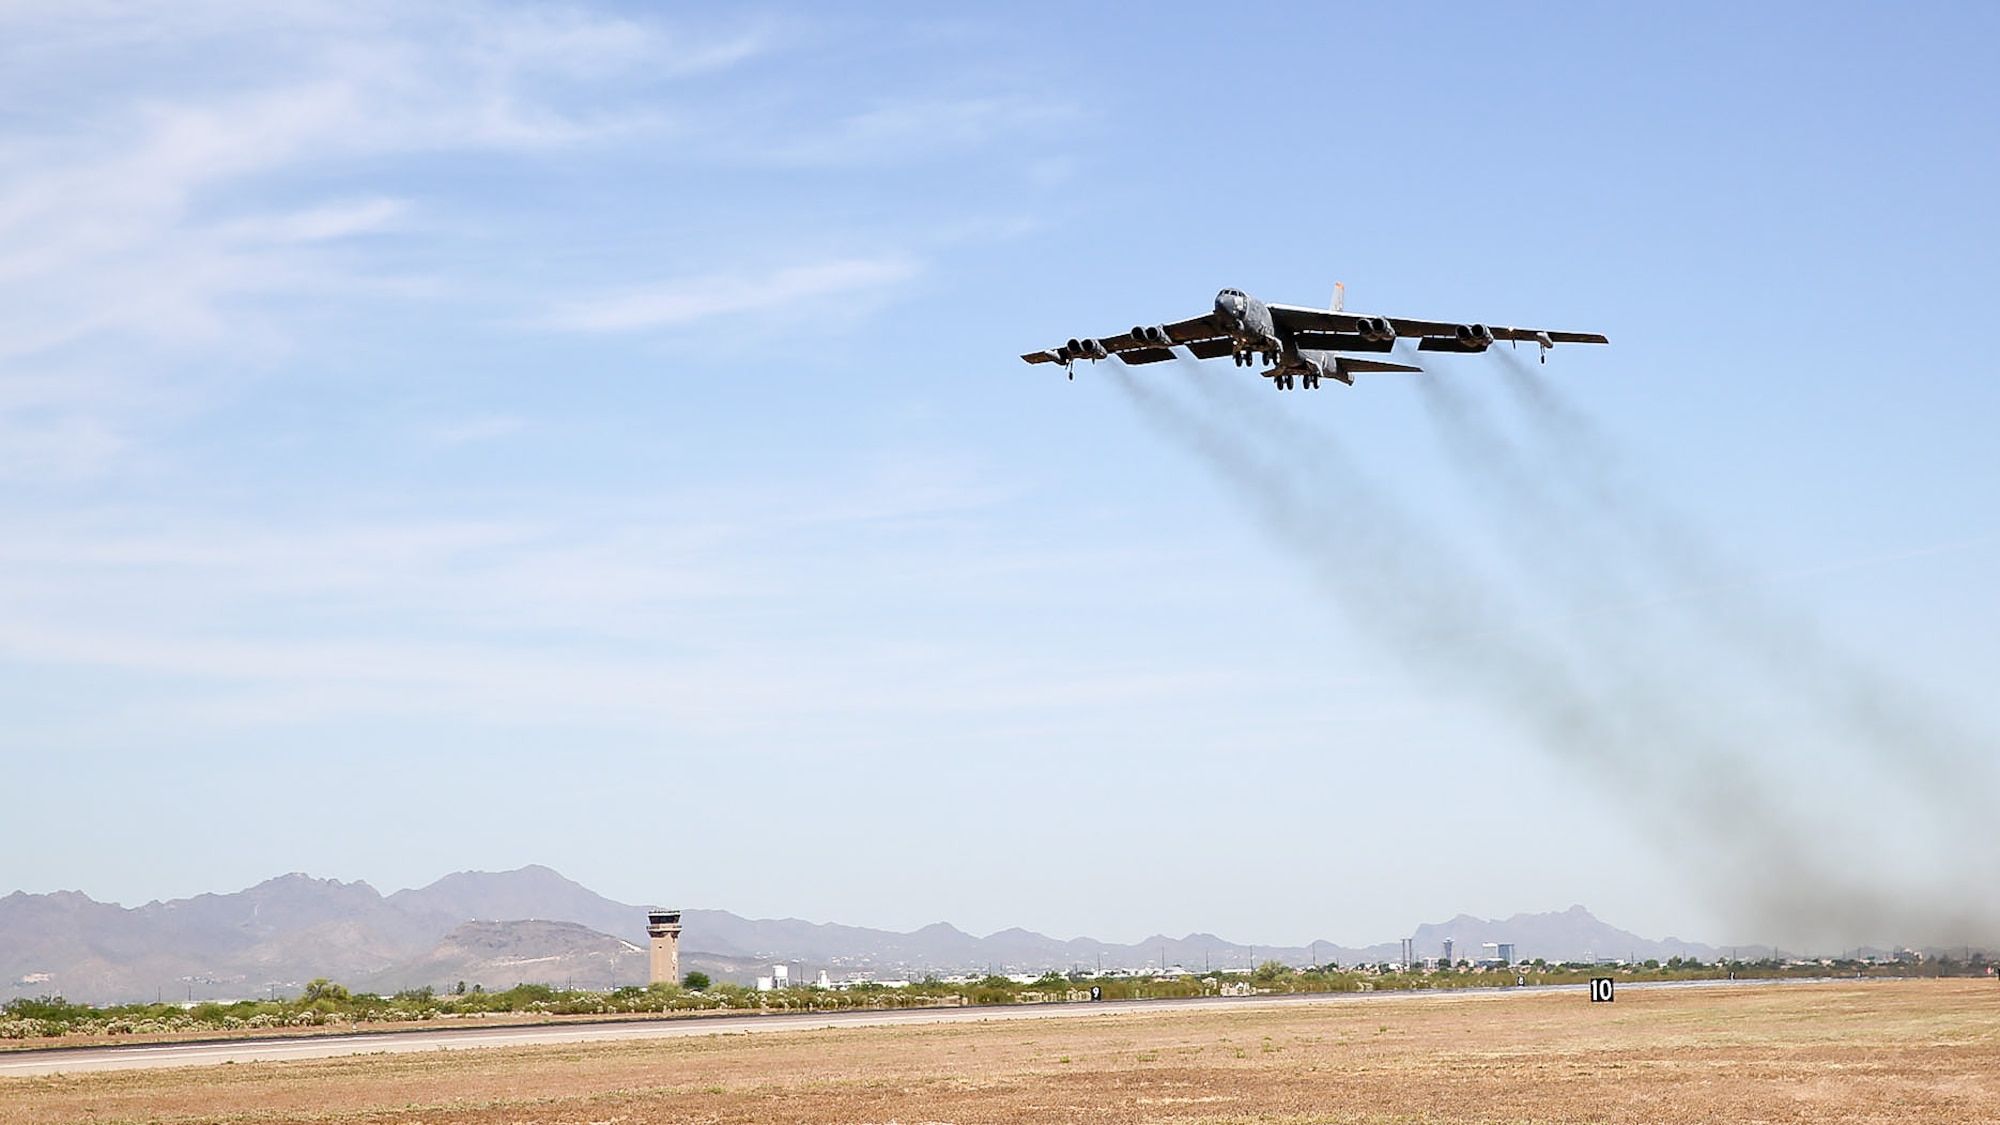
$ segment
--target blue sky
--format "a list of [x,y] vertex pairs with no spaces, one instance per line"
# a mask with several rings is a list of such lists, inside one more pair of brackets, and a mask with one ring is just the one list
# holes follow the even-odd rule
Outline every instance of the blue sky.
[[[1111,370],[1028,368],[1015,357],[1065,338],[1201,313],[1224,284],[1288,303],[1322,303],[1344,281],[1350,309],[1608,332],[1612,348],[1558,348],[1545,379],[1610,452],[1561,486],[1614,478],[1613,511],[1662,511],[1720,569],[1665,563],[1590,521],[1538,543],[1453,451],[1419,383],[1397,375],[1256,402],[1343,448],[1391,509],[1471,569],[1543,557],[1492,586],[1555,651],[1606,639],[1560,625],[1620,589],[1652,598],[1619,673],[1681,695],[1744,748],[1697,768],[1731,772],[1878,884],[1996,850],[1988,829],[1961,836],[1865,737],[1805,733],[1828,698],[1895,697],[1989,761],[2000,503],[1995,453],[1994,13],[1987,7],[1264,6],[750,7],[79,3],[0,7],[0,733],[15,833],[0,885],[128,902],[234,888],[289,869],[399,888],[460,869],[547,863],[611,896],[906,928],[935,920],[1121,939],[1207,928],[1247,941],[1378,941],[1444,915],[1588,906],[1625,927],[1725,943],[1784,928],[1706,873],[1731,863],[1668,798],[1677,744],[1638,739],[1630,773],[1553,754],[1507,691],[1378,623],[1186,446],[1149,422]],[[1496,411],[1501,358],[1431,365]],[[1424,598],[1420,567],[1383,573],[1382,599]],[[1839,664],[1791,696],[1755,684]],[[1249,374],[1214,362],[1200,378],[1254,392]],[[1785,622],[1718,642],[1717,622]]]

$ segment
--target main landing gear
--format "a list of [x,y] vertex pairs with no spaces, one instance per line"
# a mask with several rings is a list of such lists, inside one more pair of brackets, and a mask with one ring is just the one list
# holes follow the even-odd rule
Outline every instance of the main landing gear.
[[1274,387],[1280,390],[1290,390],[1300,386],[1306,389],[1318,389],[1320,382],[1318,375],[1310,372],[1299,375],[1287,372],[1278,372],[1271,375]]

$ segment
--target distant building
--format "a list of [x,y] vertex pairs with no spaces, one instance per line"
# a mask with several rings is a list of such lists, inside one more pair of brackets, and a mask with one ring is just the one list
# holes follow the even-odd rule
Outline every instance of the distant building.
[[1516,963],[1516,948],[1514,943],[1497,943],[1497,958],[1503,965],[1510,965]]
[[650,940],[649,982],[675,984],[679,982],[678,940],[682,929],[680,911],[655,908],[648,911],[648,932]]
[[1448,967],[1453,963],[1454,941],[1450,938],[1445,938],[1442,943],[1442,955],[1441,960]]

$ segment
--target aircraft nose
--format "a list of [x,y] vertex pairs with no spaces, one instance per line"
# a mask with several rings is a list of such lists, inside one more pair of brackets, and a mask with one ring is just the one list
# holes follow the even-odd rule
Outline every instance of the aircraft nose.
[[1234,321],[1240,319],[1243,308],[1243,302],[1241,296],[1230,291],[1223,291],[1218,294],[1215,303],[1215,309],[1216,313],[1228,320]]

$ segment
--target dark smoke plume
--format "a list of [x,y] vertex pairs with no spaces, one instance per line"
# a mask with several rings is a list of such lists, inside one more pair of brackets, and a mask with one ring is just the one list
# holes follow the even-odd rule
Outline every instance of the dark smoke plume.
[[[1940,738],[1914,715],[1885,704],[1901,697],[1860,665],[1823,655],[1797,660],[1800,647],[1824,646],[1776,612],[1716,611],[1714,600],[1673,596],[1674,589],[1742,589],[1696,535],[1628,481],[1588,423],[1527,371],[1512,367],[1509,386],[1527,423],[1528,438],[1515,438],[1484,401],[1429,374],[1415,377],[1456,474],[1494,523],[1507,573],[1495,573],[1356,466],[1332,438],[1299,424],[1271,398],[1184,361],[1176,387],[1154,386],[1114,362],[1112,379],[1147,423],[1212,470],[1270,536],[1298,560],[1351,622],[1443,686],[1476,691],[1542,748],[1587,777],[1613,784],[1645,832],[1691,864],[1719,908],[1757,933],[1815,941],[1964,940],[1994,936],[1996,910],[1974,880],[1935,870],[1902,880],[1880,869],[1870,833],[1834,822],[1812,800],[1799,800],[1768,752],[1810,720],[1827,729],[1817,735],[1880,763],[1894,736]],[[1927,744],[1923,783],[1914,787],[1917,811],[1935,811],[1948,799],[1935,782],[1964,764],[1948,739]],[[1744,702],[1736,676],[1789,684],[1795,697],[1777,709]],[[1953,796],[1951,845],[1965,844],[1979,798]],[[1688,643],[1692,632],[1721,637],[1718,659]]]
[[1546,447],[1574,469],[1566,478],[1582,486],[1589,517],[1619,531],[1631,562],[1651,569],[1690,619],[1812,700],[1814,710],[1835,720],[1841,732],[1879,768],[1893,770],[1925,790],[1927,798],[1961,820],[1987,824],[1998,810],[1985,795],[1994,791],[1990,744],[1942,719],[1940,707],[1921,699],[1914,688],[1840,650],[1803,614],[1761,594],[1760,583],[1727,560],[1693,522],[1674,513],[1663,500],[1638,484],[1611,454],[1606,438],[1520,358],[1501,352],[1503,383]]

